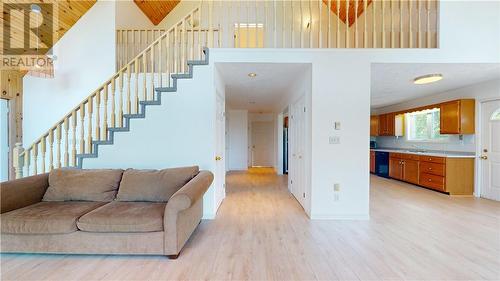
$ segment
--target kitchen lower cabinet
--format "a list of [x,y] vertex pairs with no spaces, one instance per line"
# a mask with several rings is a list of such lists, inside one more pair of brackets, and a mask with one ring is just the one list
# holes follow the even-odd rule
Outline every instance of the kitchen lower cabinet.
[[403,179],[402,170],[402,162],[401,158],[397,158],[397,157],[392,155],[392,153],[390,154],[389,163],[389,176],[394,179],[402,180]]
[[417,160],[410,160],[404,159],[403,161],[402,159],[402,163],[403,171],[402,169],[403,177],[403,181],[405,181],[414,184],[419,184],[419,161]]
[[370,151],[370,173],[375,173],[375,153],[374,151]]
[[403,181],[453,195],[464,196],[472,196],[474,191],[474,158],[454,158],[440,157],[425,155],[420,155],[401,153],[390,153],[389,164],[389,176],[394,179]]

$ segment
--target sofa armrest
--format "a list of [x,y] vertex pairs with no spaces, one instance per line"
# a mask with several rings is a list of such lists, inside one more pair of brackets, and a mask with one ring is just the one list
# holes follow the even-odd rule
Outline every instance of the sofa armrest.
[[210,186],[214,178],[212,173],[208,171],[202,171],[175,193],[166,204],[164,216],[164,251],[165,255],[174,256],[178,255],[182,248],[193,232],[201,220],[203,213],[203,196]]
[[167,203],[166,208],[170,209],[178,212],[189,208],[197,201],[202,198],[204,194],[210,186],[213,180],[213,174],[209,171],[200,171],[196,176],[180,189],[175,193],[172,196]]
[[0,196],[1,202],[0,209],[0,213],[4,213],[10,211],[21,208],[37,203],[41,201],[49,184],[48,179],[49,173],[27,177],[20,179],[4,182],[0,184]]

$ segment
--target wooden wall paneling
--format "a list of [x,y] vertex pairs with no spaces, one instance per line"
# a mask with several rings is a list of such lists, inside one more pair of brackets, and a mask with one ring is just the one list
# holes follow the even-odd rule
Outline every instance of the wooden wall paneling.
[[[330,6],[331,11],[339,17],[344,23],[348,23],[350,28],[362,14],[367,6],[369,6],[372,2],[372,0],[349,0],[331,1],[331,3],[327,0],[323,0],[323,3]],[[349,1],[347,6],[346,3],[347,1]],[[338,5],[337,2],[341,2]],[[365,6],[365,1],[367,2]]]
[[9,146],[10,150],[9,155],[9,179],[15,179],[15,172],[13,168],[12,150],[15,146],[16,143],[22,143],[22,108],[23,110],[22,102],[23,98],[22,91],[22,77],[23,73],[18,71],[12,71],[2,70],[0,73],[0,80],[1,98],[9,100]]
[[181,0],[134,0],[135,3],[139,8],[151,21],[154,25],[158,25],[177,5]]
[[[43,42],[47,48],[51,48],[91,7],[96,3],[96,0],[68,0],[64,1],[52,0],[34,0],[29,3],[50,3],[55,5],[52,14],[49,12],[45,12],[45,21],[42,25],[39,32],[40,38],[40,42]],[[11,33],[11,44],[15,44],[15,46],[22,46],[24,41],[24,34],[29,30],[23,28],[23,13],[17,13],[15,12],[10,14],[2,13],[1,18],[1,22],[2,26],[9,26],[12,28]],[[38,39],[34,36],[30,36],[31,46],[36,46]],[[53,35],[52,43],[44,41],[48,37],[49,33]],[[3,45],[3,35],[0,39],[0,45],[5,46]],[[15,7],[14,4],[4,4],[7,6]],[[33,22],[38,19],[33,16]],[[4,49],[2,49],[0,53],[4,54]],[[50,23],[52,23],[52,29],[50,29]],[[41,22],[42,17],[39,18]]]

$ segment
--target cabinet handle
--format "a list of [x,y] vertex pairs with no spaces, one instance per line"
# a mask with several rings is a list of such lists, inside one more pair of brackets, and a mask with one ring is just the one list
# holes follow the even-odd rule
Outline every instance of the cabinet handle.
[[428,170],[432,170],[432,168],[428,168]]
[[428,178],[428,182],[431,182],[433,180],[429,179]]

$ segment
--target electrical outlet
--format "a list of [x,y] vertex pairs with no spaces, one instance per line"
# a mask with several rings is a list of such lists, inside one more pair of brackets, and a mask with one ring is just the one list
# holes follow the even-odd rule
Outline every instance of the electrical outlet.
[[340,144],[340,136],[330,136],[329,139],[329,144]]
[[337,193],[335,193],[334,196],[334,201],[339,201],[340,197],[341,196]]
[[340,184],[339,183],[335,183],[334,186],[334,192],[340,192]]

